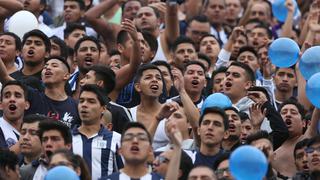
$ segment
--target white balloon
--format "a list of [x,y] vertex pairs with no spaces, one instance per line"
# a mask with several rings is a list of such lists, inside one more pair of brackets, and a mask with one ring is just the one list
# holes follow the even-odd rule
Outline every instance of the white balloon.
[[17,12],[14,15],[10,17],[9,22],[8,28],[9,32],[15,33],[15,34],[19,36],[22,41],[24,34],[34,29],[38,29],[38,21],[36,17],[30,12],[28,11],[22,10]]

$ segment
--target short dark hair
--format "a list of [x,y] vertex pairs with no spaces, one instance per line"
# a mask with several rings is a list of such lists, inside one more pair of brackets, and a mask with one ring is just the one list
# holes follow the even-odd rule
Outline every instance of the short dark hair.
[[244,122],[247,120],[249,120],[251,124],[250,118],[248,114],[242,111],[241,111],[239,112],[238,113],[239,116],[242,124]]
[[4,32],[0,34],[0,36],[7,35],[12,37],[13,39],[14,37],[16,49],[17,51],[21,51],[22,45],[21,39],[15,34],[11,32]]
[[185,64],[183,73],[185,73],[188,67],[188,66],[192,65],[196,65],[200,66],[203,70],[205,72],[206,72],[206,68],[203,63],[198,61],[193,60],[191,61],[190,61]]
[[150,134],[146,128],[142,123],[138,122],[130,122],[128,123],[127,123],[123,130],[123,132],[121,138],[121,143],[123,140],[123,138],[126,132],[127,131],[132,128],[137,128],[141,129],[146,132],[146,135],[147,133],[149,143],[152,144],[152,139]]
[[92,36],[85,36],[83,37],[76,42],[74,49],[74,50],[76,54],[79,48],[82,43],[82,42],[87,41],[92,41],[95,45],[96,43],[96,45],[98,49],[99,54],[101,51],[101,47],[100,43],[98,39]]
[[109,101],[106,96],[106,95],[103,94],[103,89],[101,88],[95,84],[89,84],[82,86],[80,94],[81,97],[81,95],[84,91],[91,92],[95,94],[96,94],[98,100],[101,105],[101,106],[105,106]]
[[156,38],[149,32],[145,31],[141,31],[141,33],[144,39],[150,47],[151,51],[155,53],[155,55],[158,49],[158,43]]
[[47,62],[53,59],[59,60],[61,62],[65,65],[69,73],[70,73],[70,67],[66,60],[61,56],[49,56],[51,57],[47,58],[45,62]]
[[197,49],[195,47],[195,43],[192,41],[193,40],[185,36],[179,36],[175,41],[172,46],[171,51],[174,52],[175,52],[179,45],[185,43],[190,44],[195,48],[193,49]]
[[204,38],[209,37],[211,37],[215,39],[217,42],[218,42],[220,49],[223,43],[222,41],[212,34],[208,34],[210,33],[206,34],[201,37],[199,42],[201,42]]
[[12,80],[7,82],[2,86],[1,93],[1,99],[0,99],[2,103],[3,97],[3,92],[5,88],[5,87],[13,85],[18,86],[24,91],[24,97],[26,101],[28,97],[28,89],[26,85],[19,81],[15,80]]
[[116,49],[112,49],[109,51],[109,55],[110,57],[116,55],[121,55],[121,53]]
[[193,167],[192,159],[190,157],[184,150],[181,150],[180,166],[179,168],[182,173],[178,180],[186,180],[188,176],[189,173]]
[[117,44],[119,44],[124,45],[126,41],[127,42],[128,41],[130,37],[129,38],[129,33],[128,32],[124,30],[120,30],[118,34],[117,35]]
[[22,42],[23,47],[25,45],[26,41],[29,37],[34,36],[39,38],[43,41],[45,46],[45,50],[46,52],[50,52],[51,48],[51,44],[49,39],[48,36],[41,31],[37,29],[33,29],[35,30],[32,30],[24,34]]
[[67,46],[65,42],[56,36],[55,35],[49,38],[53,43],[57,44],[60,48],[60,56],[61,56],[66,59],[68,56]]
[[257,59],[258,61],[258,57],[259,58],[257,53],[255,49],[251,46],[244,46],[239,49],[239,53],[238,53],[237,57],[239,57],[241,53],[246,52],[248,52],[246,51],[253,53],[251,54],[255,54],[254,55]]
[[213,170],[217,170],[217,169],[220,164],[221,163],[226,160],[229,160],[231,153],[229,152],[225,152],[219,156],[216,160],[213,165]]
[[248,91],[259,91],[264,93],[269,103],[270,102],[271,103],[270,95],[269,94],[265,87],[261,86],[253,86],[249,88]]
[[64,39],[68,38],[68,37],[73,31],[77,30],[81,30],[85,32],[86,32],[85,26],[82,25],[78,23],[69,23],[64,30]]
[[228,69],[232,66],[236,66],[241,68],[245,71],[247,78],[247,80],[254,82],[255,82],[255,76],[253,71],[247,64],[239,62],[232,62],[228,68]]
[[269,28],[265,23],[260,23],[262,24],[258,24],[258,25],[254,27],[254,29],[257,28],[265,29],[265,30],[267,33],[268,38],[271,39],[273,38],[272,32]]
[[297,108],[300,115],[301,115],[301,119],[302,121],[305,117],[306,113],[306,111],[303,105],[299,103],[297,99],[293,97],[290,98],[282,103],[279,108],[278,111],[280,112],[284,106],[289,105],[287,104],[291,104],[295,106],[297,107],[295,108]]
[[250,145],[252,142],[260,139],[268,139],[271,143],[273,146],[272,142],[272,139],[270,137],[268,132],[264,130],[260,130],[252,134],[248,135],[247,140],[246,138],[246,143]]
[[211,79],[212,80],[214,80],[215,76],[220,73],[225,73],[227,71],[227,67],[223,66],[220,67],[212,72]]
[[305,146],[306,148],[308,144],[310,139],[306,138],[307,139],[304,139],[296,143],[294,148],[293,155],[295,160],[296,158],[296,151],[300,149],[303,149],[303,151]]
[[29,114],[25,116],[24,116],[23,120],[23,124],[28,123],[26,124],[31,124],[37,122],[39,122],[47,120],[51,120],[50,118],[44,115],[38,114]]
[[207,17],[208,16],[202,15],[198,15],[193,17],[186,23],[188,23],[188,27],[193,21],[197,21],[203,23],[210,23]]
[[198,59],[202,61],[204,61],[208,63],[208,68],[212,67],[211,66],[211,61],[209,57],[210,56],[205,55],[207,54],[201,53],[199,51],[198,55]]
[[229,129],[229,123],[228,118],[225,112],[225,111],[220,108],[214,107],[207,107],[209,108],[205,108],[203,113],[200,117],[199,122],[199,126],[201,126],[201,124],[205,115],[211,113],[215,113],[220,115],[223,119],[224,129],[225,131]]
[[160,66],[164,66],[168,69],[171,79],[173,79],[173,76],[171,70],[172,70],[170,65],[165,61],[159,60],[160,61],[155,61],[151,63],[155,65],[158,67]]
[[72,142],[72,137],[71,132],[68,126],[67,126],[63,123],[59,121],[54,120],[50,118],[49,119],[42,121],[39,124],[39,137],[42,143],[42,138],[44,133],[48,131],[53,130],[59,131],[62,136],[64,140],[65,144],[71,144]]
[[96,78],[98,80],[102,80],[104,84],[103,90],[108,94],[114,90],[116,83],[115,74],[113,70],[112,70],[108,67],[104,65],[93,65],[93,66],[89,68],[89,72],[91,70],[95,72]]
[[18,156],[13,152],[7,149],[1,149],[0,147],[0,170],[4,171],[6,167],[7,167],[12,170],[16,170],[16,165],[18,165]]
[[77,2],[81,10],[85,10],[85,5],[84,0],[64,0],[64,2],[71,1]]
[[160,70],[156,65],[152,64],[144,64],[140,66],[137,71],[136,75],[134,79],[134,83],[136,83],[140,82],[140,80],[142,76],[144,71],[149,70],[158,70],[160,73],[162,78],[162,74]]
[[317,135],[309,139],[308,144],[307,142],[307,147],[309,147],[315,144],[320,143],[320,135]]

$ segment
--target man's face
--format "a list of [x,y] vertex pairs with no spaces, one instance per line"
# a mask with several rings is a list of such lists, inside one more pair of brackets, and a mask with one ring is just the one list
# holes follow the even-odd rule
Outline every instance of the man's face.
[[147,160],[150,153],[152,153],[152,147],[149,141],[149,138],[147,134],[143,129],[139,128],[130,128],[123,135],[121,144],[120,153],[124,158],[126,162],[126,163],[135,164],[145,163]]
[[30,11],[30,12],[35,13],[39,13],[42,11],[40,10],[44,8],[44,7],[40,5],[40,0],[25,0],[23,1],[24,9],[25,10]]
[[195,60],[197,57],[196,51],[193,45],[188,43],[182,43],[178,45],[174,53],[174,58],[177,66],[180,67],[184,67],[185,64],[191,60]]
[[112,70],[115,71],[119,70],[121,66],[121,56],[119,54],[115,54],[117,55],[110,56],[110,63],[109,65]]
[[218,165],[216,172],[215,170],[218,179],[228,180],[232,180],[234,179],[231,174],[230,172],[229,165],[229,160],[227,159],[223,161]]
[[249,135],[253,133],[254,131],[253,127],[249,119],[245,120],[245,121],[241,123],[241,133],[240,137],[241,141],[245,142],[248,136]]
[[199,48],[199,52],[206,54],[210,59],[215,60],[218,55],[220,51],[220,49],[219,42],[213,37],[208,36],[208,37],[203,38],[200,43]]
[[270,140],[263,138],[264,139],[259,139],[252,142],[251,145],[257,148],[266,153],[267,153],[267,156],[269,160],[272,159],[273,153],[273,146],[271,142],[270,141]]
[[240,54],[239,55],[237,60],[242,63],[246,64],[251,68],[253,72],[256,72],[259,68],[259,64],[258,59],[255,55],[255,54],[249,51],[245,51]]
[[241,8],[241,5],[240,0],[226,0],[226,5],[227,19],[230,19],[235,20],[239,18],[239,14],[240,14],[242,6]]
[[133,0],[134,1],[129,1],[125,4],[122,16],[124,20],[125,19],[128,19],[133,20],[136,16],[137,13],[141,7],[141,3],[139,1]]
[[310,172],[320,171],[320,143],[316,143],[312,145],[306,149],[307,153],[308,163]]
[[215,78],[211,80],[213,80],[213,86],[212,93],[219,92],[223,93],[221,92],[223,92],[224,81],[226,77],[225,73],[223,72],[217,74],[213,77]]
[[39,122],[35,122],[33,123],[23,123],[20,133],[21,134],[20,139],[21,139],[20,144],[20,149],[22,154],[26,156],[29,156],[34,157],[38,155],[42,152],[42,148],[40,139],[38,135],[38,133],[39,127],[38,129]]
[[248,42],[245,36],[241,35],[236,38],[234,43],[233,44],[232,49],[231,53],[232,51],[232,56],[235,57],[238,55],[240,48],[248,45]]
[[252,29],[250,33],[248,35],[249,45],[256,48],[257,49],[262,46],[265,40],[265,39],[269,39],[267,31],[263,28],[258,27],[253,29]]
[[296,150],[295,155],[296,155],[295,162],[296,167],[299,172],[309,172],[308,160],[308,156],[306,155],[308,155],[305,151],[306,146],[302,147],[304,148],[298,149]]
[[154,54],[154,53],[151,52],[151,49],[149,45],[145,39],[144,38],[142,34],[142,33],[139,32],[138,35],[138,39],[140,43],[141,55],[142,63],[147,63],[151,61],[153,59],[151,59]]
[[[7,180],[20,180],[21,178],[20,173],[20,169],[18,165],[14,165],[16,166],[14,168],[16,169],[11,169],[11,168],[7,166],[4,168],[8,168],[4,173]],[[2,171],[4,170],[0,169],[0,172],[2,176]]]
[[53,84],[61,83],[62,82],[66,82],[69,78],[69,73],[67,68],[65,64],[63,64],[60,60],[54,59],[50,59],[50,60],[45,63],[47,64],[45,64],[41,74],[42,80],[46,85]]
[[149,69],[144,71],[140,80],[138,84],[137,82],[135,86],[138,92],[141,93],[146,96],[158,98],[161,94],[163,90],[163,83],[162,79],[161,74],[158,70],[154,69]]
[[60,149],[68,149],[68,151],[71,147],[71,144],[66,144],[62,135],[58,130],[48,130],[43,133],[42,138],[41,140],[43,149],[45,153],[48,158],[56,151]]
[[145,30],[151,32],[152,32],[158,28],[159,22],[158,18],[157,18],[155,13],[153,9],[150,7],[144,6],[146,7],[141,7],[137,13],[135,18],[135,22],[138,29]]
[[51,47],[50,52],[50,56],[61,56],[61,49],[59,45],[55,43],[51,40],[50,39]]
[[235,137],[233,138],[238,139],[240,137],[241,131],[241,121],[239,116],[238,113],[237,113],[233,110],[227,110],[225,111],[228,117],[229,123],[229,127],[228,132],[229,130],[230,137]]
[[31,36],[29,37],[28,37],[24,44],[22,48],[22,57],[24,60],[25,64],[34,67],[32,66],[36,66],[42,63],[43,63],[45,58],[48,54],[46,51],[45,45],[43,40],[40,38],[36,36]]
[[78,62],[78,66],[80,70],[81,71],[85,72],[93,65],[97,64],[99,61],[100,56],[100,52],[97,46],[93,41],[87,40],[85,41],[84,41],[80,44],[79,48],[76,53],[76,58]]
[[159,156],[157,156],[153,162],[153,172],[157,173],[164,177],[166,174],[170,160],[172,157],[173,151],[171,150],[166,151],[162,152]]
[[224,83],[224,93],[230,97],[231,98],[247,91],[247,90],[251,85],[250,81],[248,79],[247,81],[246,73],[244,69],[240,67],[232,65],[232,66],[229,67],[226,72],[226,77]]
[[291,92],[296,84],[296,76],[294,70],[290,68],[281,68],[277,70],[275,75],[274,78],[275,83],[276,87],[277,90],[281,92]]
[[197,167],[193,168],[190,172],[188,176],[188,180],[215,180],[217,179],[213,172],[210,168],[206,167]]
[[72,22],[77,22],[81,17],[83,13],[83,12],[80,8],[79,4],[75,1],[65,1],[64,4],[64,9],[63,14],[65,22],[69,23]]
[[210,33],[210,23],[208,22],[204,23],[194,20],[192,21],[191,21],[187,29],[186,34],[187,37],[191,38],[196,45],[198,48],[199,46],[200,40],[202,36]]
[[188,132],[188,129],[189,125],[187,121],[187,117],[186,116],[183,108],[181,107],[179,107],[176,111],[172,113],[172,114],[167,120],[165,123],[166,134],[167,133],[168,133],[171,128],[173,123],[176,124],[176,125],[179,130],[180,131],[184,133]]
[[66,166],[70,168],[75,171],[76,171],[72,165],[73,165],[72,162],[68,161],[68,160],[65,156],[60,153],[56,153],[58,154],[55,154],[52,156],[49,164],[49,168],[51,169],[57,166],[62,166],[60,165]]
[[205,10],[205,14],[209,19],[209,21],[213,24],[220,24],[224,21],[225,17],[225,5],[224,0],[209,0],[207,8]]
[[3,61],[4,63],[11,62],[13,63],[15,61],[15,57],[20,53],[16,49],[15,39],[11,36],[7,35],[1,35],[0,38],[0,57]]
[[76,29],[71,33],[70,33],[68,37],[65,40],[66,44],[70,47],[74,49],[76,42],[87,34],[86,33],[84,30]]
[[303,129],[303,121],[301,115],[298,110],[298,109],[295,105],[291,104],[286,104],[288,105],[283,106],[281,110],[280,111],[281,116],[287,126],[289,133],[290,136],[298,135],[302,133]]
[[29,104],[24,95],[24,91],[23,90],[20,86],[14,85],[8,85],[3,89],[2,96],[1,108],[3,111],[3,115],[6,120],[10,122],[14,122],[18,120],[23,117],[24,113],[24,111],[28,109],[29,108]]
[[100,121],[101,116],[105,109],[106,108],[102,105],[100,103],[96,94],[92,92],[87,91],[83,91],[80,95],[79,99],[78,110],[80,118],[82,123],[86,125],[91,125],[99,123]]
[[261,63],[262,64],[266,64],[266,62],[270,61],[268,55],[268,48],[264,46],[260,48],[259,47],[258,53],[257,51],[259,60]]
[[201,94],[202,90],[206,87],[206,81],[204,69],[199,65],[195,64],[193,64],[187,66],[185,72],[184,71],[184,76],[185,88],[188,93],[193,94]]
[[204,116],[199,128],[198,129],[198,135],[200,135],[201,142],[201,146],[202,145],[209,147],[220,146],[220,144],[225,134],[225,127],[224,125],[222,116],[216,113],[208,113],[205,115]]
[[173,79],[172,81],[171,75],[168,68],[165,66],[159,65],[161,66],[157,66],[160,70],[162,74],[163,78],[165,82],[167,92],[170,92],[170,90],[173,84]]
[[80,80],[80,86],[83,86],[89,84],[95,84],[97,83],[95,71],[91,70],[89,72],[85,74],[84,78]]
[[259,3],[256,3],[252,6],[250,14],[249,19],[257,19],[263,22],[267,22],[269,21],[268,16],[267,10],[265,6]]
[[108,52],[108,50],[105,44],[101,43],[100,44],[101,48],[100,49],[100,53],[99,64],[107,65],[108,66],[110,62],[109,61],[109,57],[110,59]]

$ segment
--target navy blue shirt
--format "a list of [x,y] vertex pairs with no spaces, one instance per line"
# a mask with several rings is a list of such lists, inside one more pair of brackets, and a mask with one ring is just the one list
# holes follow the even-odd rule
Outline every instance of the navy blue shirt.
[[101,179],[108,180],[141,180],[139,179],[148,180],[163,180],[163,179],[159,174],[155,173],[149,173],[138,179],[136,178],[132,178],[125,174],[126,173],[120,172],[116,172],[105,178],[101,178]]

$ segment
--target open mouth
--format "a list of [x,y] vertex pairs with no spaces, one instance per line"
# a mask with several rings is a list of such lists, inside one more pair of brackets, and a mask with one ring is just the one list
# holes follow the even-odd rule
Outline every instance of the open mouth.
[[229,131],[234,132],[235,132],[236,126],[233,124],[229,124]]
[[34,50],[30,50],[26,53],[30,56],[33,56],[35,54]]
[[154,90],[158,90],[159,88],[159,86],[154,84],[150,86],[150,89]]
[[292,123],[291,119],[286,119],[285,122],[287,126],[290,126]]
[[13,104],[9,105],[9,110],[11,111],[15,111],[17,108],[17,106]]
[[130,149],[130,151],[135,153],[139,152],[139,148],[136,146],[132,146]]
[[197,80],[192,80],[191,83],[192,85],[197,86],[199,83],[199,81]]
[[86,57],[84,60],[86,65],[91,66],[93,63],[93,59],[90,57]]
[[229,88],[232,86],[232,83],[227,81],[226,83],[225,81],[225,86]]

